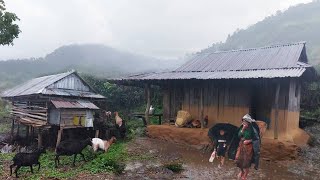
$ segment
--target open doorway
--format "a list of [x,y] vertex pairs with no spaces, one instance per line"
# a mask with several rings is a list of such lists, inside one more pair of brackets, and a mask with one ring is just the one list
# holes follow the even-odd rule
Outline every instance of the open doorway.
[[268,126],[269,128],[271,116],[272,104],[273,100],[271,91],[270,90],[268,91],[267,83],[263,82],[264,83],[258,83],[253,85],[252,88],[251,95],[251,99],[250,114],[253,118],[257,120],[264,121]]

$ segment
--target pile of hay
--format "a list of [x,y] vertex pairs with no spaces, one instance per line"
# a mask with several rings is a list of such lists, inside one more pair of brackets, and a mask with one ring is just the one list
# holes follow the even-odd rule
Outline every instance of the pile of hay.
[[183,127],[187,124],[192,120],[192,117],[190,113],[186,111],[181,111],[183,110],[179,111],[178,111],[176,120],[175,125],[178,127]]

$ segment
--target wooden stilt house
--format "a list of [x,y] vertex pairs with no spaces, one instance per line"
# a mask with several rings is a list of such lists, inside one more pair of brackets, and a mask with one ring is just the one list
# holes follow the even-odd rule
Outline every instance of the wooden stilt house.
[[69,72],[41,77],[33,79],[6,91],[1,94],[2,98],[12,102],[12,134],[14,131],[14,123],[18,123],[27,127],[27,136],[36,129],[38,133],[38,145],[42,145],[42,130],[54,127],[58,130],[56,141],[56,145],[60,142],[62,133],[64,129],[85,128],[93,127],[94,113],[104,106],[105,97],[96,93],[74,70]]
[[239,126],[242,118],[246,113],[250,113],[255,119],[265,121],[268,125],[268,129],[264,137],[274,139],[288,140],[296,143],[304,132],[299,127],[300,101],[301,83],[310,80],[316,76],[314,68],[308,64],[305,43],[295,43],[240,50],[196,54],[193,58],[180,67],[173,71],[168,72],[139,74],[111,81],[118,83],[128,85],[139,85],[144,84],[148,93],[150,90],[150,86],[161,86],[163,94],[163,115],[165,121],[169,121],[170,118],[174,118],[179,110],[185,110],[191,113],[194,118],[201,120],[203,127],[203,120],[205,116],[208,116],[209,127],[217,123],[229,123]]

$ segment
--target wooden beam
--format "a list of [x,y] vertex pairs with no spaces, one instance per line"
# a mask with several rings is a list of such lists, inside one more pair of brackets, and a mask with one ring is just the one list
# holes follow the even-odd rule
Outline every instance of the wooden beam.
[[99,130],[96,130],[95,133],[95,138],[98,138],[99,136]]
[[275,102],[275,121],[274,125],[275,123],[274,132],[274,139],[278,139],[278,128],[279,112],[279,100],[280,86],[280,82],[278,82],[276,87]]
[[47,125],[47,123],[45,121],[37,120],[30,118],[21,118],[20,117],[19,122],[26,125],[30,124],[28,125],[35,125],[40,126]]
[[60,129],[58,131],[57,139],[56,146],[56,150],[57,148],[60,143],[62,136],[64,127],[61,127],[60,125]]
[[11,108],[14,110],[16,110],[27,113],[45,113],[46,115],[47,111],[48,110],[32,110],[24,108],[16,107],[15,106]]
[[151,97],[150,88],[151,90],[150,84],[146,84],[145,87],[145,91],[146,95],[147,105],[145,113],[145,119],[148,126],[150,124],[149,113],[150,108],[151,104]]
[[16,111],[11,111],[11,113],[16,114],[23,115],[24,116],[28,116],[32,118],[39,119],[40,120],[47,121],[47,117],[44,117],[30,114]]

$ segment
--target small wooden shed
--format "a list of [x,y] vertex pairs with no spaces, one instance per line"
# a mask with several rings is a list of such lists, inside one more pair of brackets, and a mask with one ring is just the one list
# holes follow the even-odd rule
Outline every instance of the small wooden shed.
[[185,110],[191,113],[194,118],[201,120],[203,126],[203,119],[207,114],[209,127],[217,123],[229,123],[239,126],[242,118],[246,113],[250,113],[255,119],[265,121],[269,126],[264,138],[287,140],[293,142],[298,141],[302,134],[306,135],[299,127],[300,102],[301,82],[312,80],[316,75],[314,68],[308,64],[308,60],[306,52],[305,42],[300,42],[281,45],[275,45],[264,47],[248,49],[196,54],[185,64],[173,71],[165,72],[140,74],[118,79],[111,81],[126,85],[139,85],[144,84],[146,88],[146,94],[150,94],[150,86],[161,86],[163,94],[163,114],[165,122],[175,117],[178,110]]
[[105,97],[97,93],[74,71],[46,76],[33,79],[6,91],[1,94],[1,97],[11,102],[12,104],[12,111],[11,113],[13,118],[12,125],[12,135],[14,131],[14,123],[21,124],[27,126],[27,136],[36,129],[38,130],[38,144],[40,147],[42,137],[41,133],[43,129],[49,129],[56,126],[58,129],[56,144],[60,142],[63,130],[63,129],[80,128],[88,128],[93,127],[94,115],[100,108],[105,106]]

